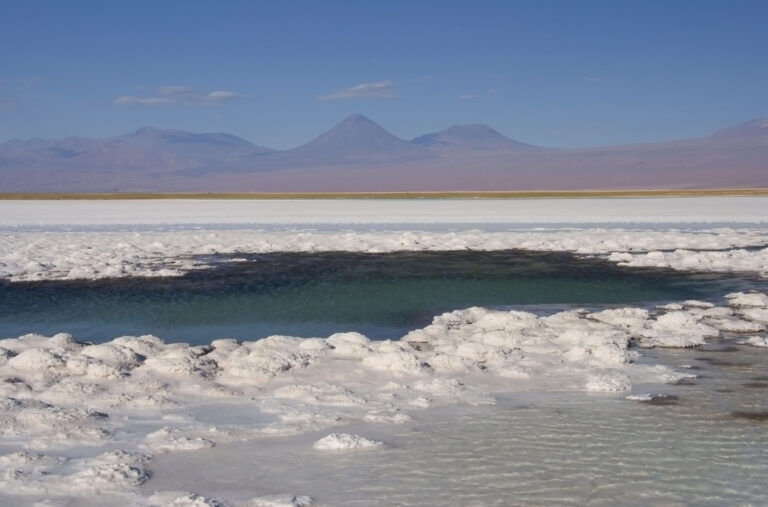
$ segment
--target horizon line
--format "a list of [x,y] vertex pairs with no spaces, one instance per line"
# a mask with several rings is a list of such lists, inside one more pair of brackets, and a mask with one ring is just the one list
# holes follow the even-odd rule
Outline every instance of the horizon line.
[[370,199],[537,199],[560,198],[644,198],[733,196],[734,197],[768,197],[768,187],[748,187],[744,188],[624,189],[594,190],[590,189],[568,190],[448,191],[319,192],[124,192],[76,192],[70,193],[22,192],[0,193],[0,200],[180,200],[184,199],[195,200],[265,200]]

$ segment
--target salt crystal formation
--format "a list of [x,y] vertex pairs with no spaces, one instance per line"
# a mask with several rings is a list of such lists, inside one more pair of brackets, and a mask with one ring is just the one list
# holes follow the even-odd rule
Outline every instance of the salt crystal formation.
[[[0,341],[0,444],[12,451],[0,456],[0,489],[6,494],[67,499],[101,494],[126,502],[145,502],[136,489],[150,478],[152,456],[175,452],[201,452],[218,444],[321,430],[350,423],[408,424],[414,411],[452,403],[493,404],[495,394],[525,391],[561,391],[626,392],[636,385],[677,381],[695,375],[661,366],[634,363],[643,347],[696,347],[727,332],[744,334],[743,343],[765,348],[765,315],[768,311],[768,295],[756,293],[727,294],[727,308],[691,301],[664,307],[657,313],[637,308],[607,309],[599,312],[567,311],[545,316],[519,311],[500,311],[474,307],[438,315],[429,326],[411,332],[398,341],[373,341],[358,333],[339,333],[324,339],[275,336],[250,343],[224,339],[201,346],[165,342],[153,336],[123,337],[98,345],[80,343],[66,333],[49,337],[30,335]],[[233,405],[255,407],[263,422],[218,426],[191,416],[187,408],[206,404],[211,414]],[[354,434],[332,433],[314,443],[317,450],[344,450],[377,447],[382,444]],[[217,505],[217,501],[184,492],[158,494],[170,505]],[[311,498],[290,496],[252,499],[251,505],[297,505],[307,505]],[[657,402],[653,395],[638,395],[637,400]]]
[[361,436],[347,433],[332,433],[315,442],[313,447],[318,450],[348,450],[380,447],[384,444],[381,442],[370,440]]
[[141,276],[148,277],[180,276],[189,271],[207,268],[206,263],[193,257],[199,255],[258,253],[286,251],[301,252],[320,252],[335,251],[364,252],[472,250],[483,251],[518,249],[537,251],[572,252],[579,255],[598,256],[621,265],[644,267],[658,267],[685,270],[731,272],[746,271],[768,274],[768,235],[760,230],[715,229],[691,232],[672,230],[628,230],[611,228],[556,231],[526,231],[492,232],[472,230],[454,232],[394,231],[366,232],[327,232],[235,230],[189,230],[154,232],[74,232],[62,231],[38,232],[24,231],[0,233],[0,279],[19,281],[62,279],[93,279]]

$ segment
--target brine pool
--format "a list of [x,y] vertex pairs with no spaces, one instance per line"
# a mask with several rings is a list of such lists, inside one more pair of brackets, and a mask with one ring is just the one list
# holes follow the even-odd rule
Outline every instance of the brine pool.
[[[639,385],[633,394],[664,394],[652,402],[628,401],[626,393],[498,392],[495,405],[470,406],[463,404],[413,411],[414,420],[401,425],[357,422],[291,436],[259,438],[197,450],[159,453],[151,459],[152,477],[139,488],[146,497],[158,491],[188,491],[245,505],[252,496],[295,494],[313,496],[317,505],[383,506],[394,505],[768,505],[768,352],[738,343],[740,336],[726,334],[699,349],[644,349],[639,361],[685,369],[698,376],[677,384]],[[206,344],[219,336],[252,340],[272,334],[324,337],[339,331],[359,331],[375,339],[398,338],[445,311],[474,306],[548,312],[575,307],[646,306],[698,298],[721,304],[727,292],[768,289],[766,281],[753,275],[689,273],[667,270],[626,268],[595,258],[584,258],[565,253],[540,253],[509,250],[488,252],[280,253],[199,257],[208,267],[174,278],[145,278],[0,284],[0,337],[13,337],[32,332],[44,334],[71,332],[80,341],[104,342],[120,335],[154,334],[168,341]],[[158,421],[193,420],[232,431],[264,423],[259,406],[223,400],[212,406],[164,406],[157,414]],[[330,431],[356,433],[385,444],[380,448],[350,452],[321,452],[311,446]],[[88,506],[120,503],[120,497],[75,498],[69,505]],[[42,497],[0,494],[0,504],[31,505]]]
[[599,259],[580,258],[566,253],[540,253],[510,250],[487,252],[471,251],[368,253],[280,253],[206,256],[196,258],[210,267],[180,277],[0,283],[0,337],[15,337],[26,333],[53,334],[67,331],[81,341],[103,342],[118,336],[152,334],[167,340],[201,344],[222,337],[252,340],[275,334],[308,337],[325,337],[339,331],[357,331],[375,339],[398,339],[410,330],[427,325],[436,314],[472,306],[550,311],[574,306],[645,305],[689,299],[713,300],[731,291],[766,288],[756,277],[623,268]]
[[768,354],[737,344],[733,337],[729,337],[697,349],[657,349],[645,352],[645,359],[674,366],[685,365],[699,377],[676,385],[643,386],[666,396],[651,403],[625,400],[626,393],[518,393],[500,397],[495,406],[451,407],[414,414],[416,421],[406,426],[370,425],[335,429],[360,433],[386,444],[382,450],[331,453],[311,450],[311,443],[328,432],[226,445],[189,454],[177,453],[153,459],[153,478],[142,487],[146,493],[168,489],[192,491],[213,498],[248,498],[252,491],[310,493],[319,505],[350,506],[450,505],[463,506],[621,505],[634,506],[679,506],[768,505],[768,363]]

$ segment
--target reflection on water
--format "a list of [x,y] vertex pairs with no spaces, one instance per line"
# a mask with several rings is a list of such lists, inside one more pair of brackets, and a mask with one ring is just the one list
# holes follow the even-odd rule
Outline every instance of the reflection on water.
[[143,486],[147,493],[158,489],[187,490],[214,497],[239,498],[289,491],[313,495],[320,505],[378,506],[401,505],[593,505],[602,506],[625,505],[768,505],[768,433],[768,410],[768,353],[745,346],[716,344],[697,349],[658,349],[646,352],[653,360],[672,366],[687,364],[701,377],[680,385],[640,386],[640,391],[668,394],[666,403],[627,401],[624,394],[549,393],[508,395],[495,406],[457,407],[414,413],[418,421],[404,426],[360,425],[333,429],[354,432],[387,444],[383,450],[332,453],[312,451],[312,442],[327,432],[281,440],[257,440],[209,449],[184,457],[181,453],[158,457],[152,461],[153,478]]
[[277,253],[203,258],[214,267],[176,278],[16,283],[0,285],[0,336],[17,336],[31,331],[46,334],[64,331],[73,333],[80,340],[102,341],[124,334],[154,334],[171,341],[207,342],[216,337],[254,339],[277,333],[301,336],[326,336],[338,331],[356,330],[374,338],[398,338],[409,330],[428,324],[433,316],[445,311],[472,306],[485,307],[618,304],[718,297],[730,291],[754,287],[758,282],[746,278],[708,274],[688,274],[654,270],[632,270],[594,259],[582,259],[563,253],[449,251],[445,252],[407,252],[372,254],[339,252],[323,253]]

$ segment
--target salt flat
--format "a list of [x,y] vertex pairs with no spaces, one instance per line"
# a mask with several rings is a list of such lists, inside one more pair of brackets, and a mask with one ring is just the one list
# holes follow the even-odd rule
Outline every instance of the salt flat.
[[[481,421],[501,399],[518,396],[536,409],[540,399],[554,400],[565,392],[571,397],[551,410],[565,410],[572,401],[595,403],[595,414],[604,413],[605,403],[630,407],[662,397],[670,383],[698,382],[694,355],[669,361],[651,357],[653,348],[699,348],[721,344],[749,354],[764,354],[768,299],[763,293],[729,294],[721,307],[706,301],[680,301],[658,309],[606,307],[589,313],[573,309],[549,315],[481,308],[455,309],[397,340],[375,341],[353,331],[309,339],[277,336],[253,342],[220,339],[201,346],[165,342],[154,336],[123,337],[101,344],[85,344],[64,333],[51,337],[32,335],[0,339],[0,463],[3,467],[0,502],[27,506],[41,500],[92,506],[96,494],[102,502],[160,505],[303,505],[343,498],[348,504],[369,505],[376,496],[356,497],[352,489],[334,496],[311,481],[256,482],[254,487],[227,488],[206,479],[207,459],[225,459],[211,450],[246,445],[277,449],[288,441],[292,460],[321,460],[329,470],[341,470],[365,456],[380,456],[409,443],[399,428],[418,433],[420,420],[447,417],[434,409],[459,406],[476,408]],[[37,280],[179,275],[209,266],[195,256],[217,253],[349,250],[359,252],[465,249],[514,249],[576,252],[627,265],[706,271],[768,273],[767,198],[737,198],[548,200],[344,201],[208,201],[0,202],[0,277],[8,283]],[[750,462],[737,462],[745,476],[741,491],[723,493],[722,500],[748,503],[768,498],[768,492],[751,473]],[[468,492],[464,503],[500,504],[494,493],[503,479],[503,467]],[[648,491],[658,501],[683,501],[700,498],[688,490],[694,482],[684,480]],[[763,406],[753,401],[741,422],[760,435]],[[569,503],[567,491],[554,500],[533,486],[521,503]],[[443,465],[452,462],[450,438],[418,444],[439,451]],[[192,484],[170,476],[179,459],[196,478]],[[713,458],[703,449],[697,449],[693,470]],[[644,461],[646,467],[665,462],[662,448]],[[527,456],[533,469],[554,455],[545,451],[541,456]],[[578,444],[579,438],[557,433],[553,440]],[[580,485],[596,478],[577,474],[568,480]],[[460,459],[473,459],[471,446],[461,448]],[[248,467],[247,457],[221,466]],[[423,230],[421,224],[443,224],[443,229]],[[768,447],[759,447],[749,459],[768,453]],[[440,477],[439,466],[423,472]],[[594,494],[580,486],[583,500]],[[495,447],[482,438],[485,453]],[[306,225],[332,225],[321,230]]]
[[49,225],[95,225],[226,224],[461,224],[634,223],[768,223],[768,197],[724,197],[656,198],[637,198],[519,199],[411,199],[265,200],[98,200],[54,201],[0,200],[0,226]]

